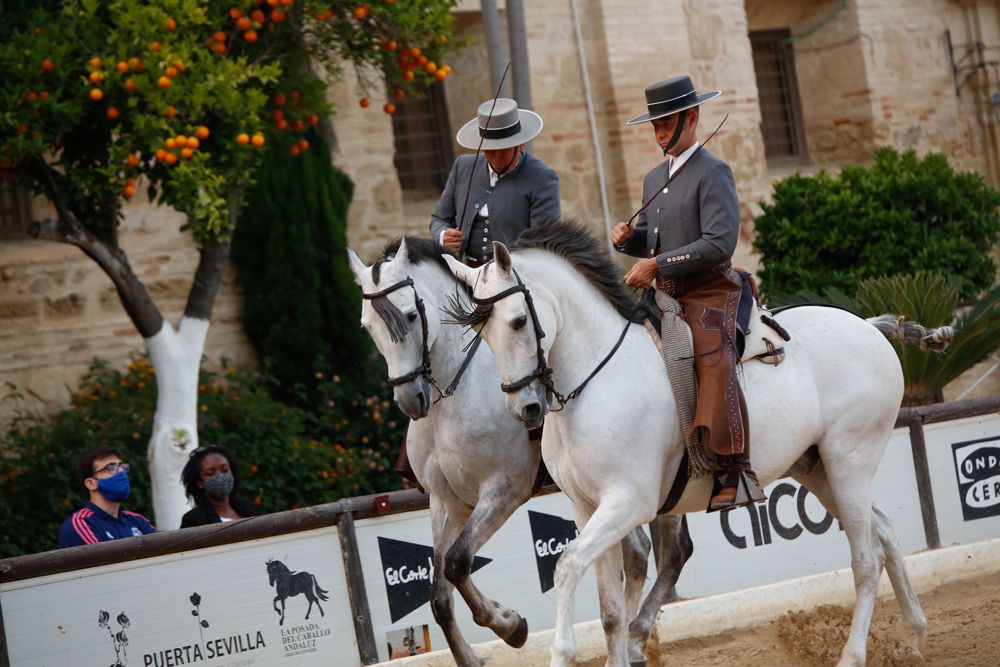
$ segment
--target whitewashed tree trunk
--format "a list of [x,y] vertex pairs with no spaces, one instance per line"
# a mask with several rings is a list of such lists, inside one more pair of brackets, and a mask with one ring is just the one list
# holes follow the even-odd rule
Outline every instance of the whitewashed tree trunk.
[[182,317],[176,331],[166,321],[158,333],[146,341],[152,362],[156,371],[157,389],[157,402],[148,454],[156,526],[161,530],[178,528],[183,514],[189,507],[180,478],[182,470],[191,452],[198,447],[197,419],[199,368],[209,325],[209,320]]

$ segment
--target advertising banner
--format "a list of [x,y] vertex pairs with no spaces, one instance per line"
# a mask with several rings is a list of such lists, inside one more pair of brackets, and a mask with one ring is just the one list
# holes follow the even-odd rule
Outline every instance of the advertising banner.
[[0,594],[10,662],[13,667],[107,666],[118,667],[177,667],[188,664],[209,667],[245,667],[251,665],[356,665],[360,663],[347,595],[337,528],[324,529],[123,563],[2,584]]

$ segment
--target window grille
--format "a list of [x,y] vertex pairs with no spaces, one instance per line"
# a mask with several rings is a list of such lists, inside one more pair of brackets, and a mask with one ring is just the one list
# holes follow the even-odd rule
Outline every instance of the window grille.
[[445,184],[454,159],[451,131],[444,92],[443,83],[437,82],[429,87],[422,97],[410,96],[396,103],[396,112],[393,116],[393,126],[395,142],[394,162],[405,199],[410,200],[438,198]]
[[790,30],[751,31],[750,36],[762,120],[761,127],[767,160],[782,160],[805,161],[807,154],[800,100],[798,92]]

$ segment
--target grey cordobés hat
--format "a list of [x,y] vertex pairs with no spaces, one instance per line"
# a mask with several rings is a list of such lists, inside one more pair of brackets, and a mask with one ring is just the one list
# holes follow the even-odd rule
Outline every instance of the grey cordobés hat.
[[717,97],[722,93],[718,90],[697,93],[689,76],[684,75],[653,84],[645,89],[645,93],[647,104],[647,112],[634,117],[626,122],[629,126],[653,120],[694,107]]
[[480,140],[482,150],[499,150],[513,147],[526,143],[538,135],[543,126],[542,118],[534,112],[518,108],[517,104],[512,98],[497,98],[495,105],[493,98],[479,105],[476,118],[465,124],[457,133],[456,140],[461,146],[474,150],[480,148]]

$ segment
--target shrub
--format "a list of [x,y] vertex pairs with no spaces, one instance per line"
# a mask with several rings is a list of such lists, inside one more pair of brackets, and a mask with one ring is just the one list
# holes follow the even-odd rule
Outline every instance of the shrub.
[[[202,370],[199,388],[200,444],[222,444],[234,450],[241,460],[243,495],[259,504],[268,513],[401,487],[401,482],[392,469],[405,419],[395,417],[394,408],[384,397],[357,395],[354,388],[337,376],[318,378],[325,403],[313,411],[275,401],[268,392],[269,379],[264,375],[223,363],[219,371]],[[86,491],[71,478],[74,458],[83,450],[102,443],[118,447],[131,465],[132,493],[126,506],[151,517],[152,502],[146,449],[151,433],[156,397],[154,371],[146,357],[136,356],[127,371],[118,371],[105,362],[95,361],[71,397],[71,407],[49,416],[20,412],[0,438],[0,517],[0,558],[56,548],[59,524],[86,500]]]
[[943,155],[933,153],[921,159],[912,150],[901,154],[889,147],[876,152],[876,162],[871,168],[847,164],[836,178],[822,172],[814,176],[794,175],[775,184],[773,204],[761,203],[764,213],[755,220],[757,236],[753,246],[762,258],[761,285],[773,306],[792,300],[787,296],[806,289],[817,292],[832,286],[851,296],[862,279],[909,273],[925,270],[958,278],[961,297],[969,300],[993,284],[996,266],[990,254],[1000,231],[1000,194],[986,185],[980,174],[954,172]]

